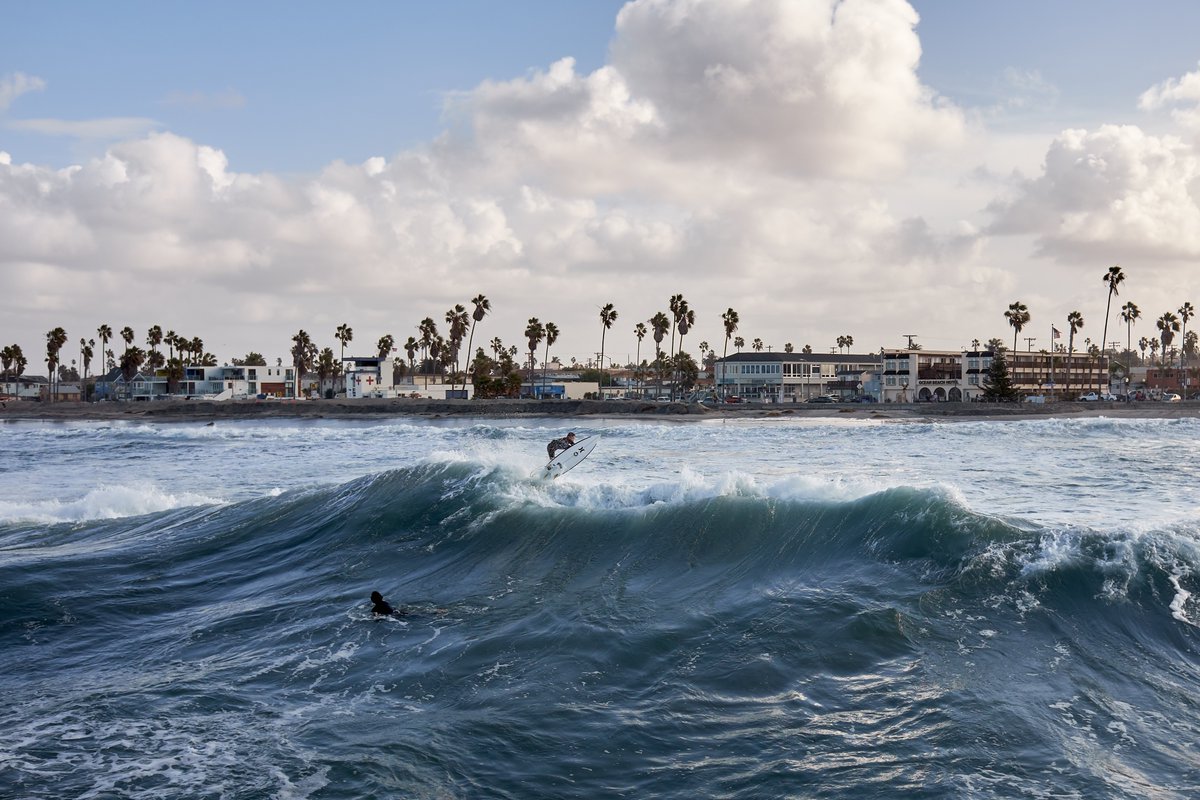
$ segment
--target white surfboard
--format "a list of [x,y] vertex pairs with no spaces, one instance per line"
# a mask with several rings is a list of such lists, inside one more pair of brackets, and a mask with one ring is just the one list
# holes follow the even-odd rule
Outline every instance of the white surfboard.
[[592,452],[599,440],[599,436],[591,436],[580,439],[570,448],[560,452],[541,469],[535,470],[531,477],[550,480],[558,478],[579,464]]

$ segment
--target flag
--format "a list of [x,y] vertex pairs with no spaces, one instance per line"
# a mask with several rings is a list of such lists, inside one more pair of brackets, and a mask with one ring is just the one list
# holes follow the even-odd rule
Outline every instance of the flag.
[[1052,338],[1055,339],[1061,338],[1061,332],[1056,328],[1052,325]]

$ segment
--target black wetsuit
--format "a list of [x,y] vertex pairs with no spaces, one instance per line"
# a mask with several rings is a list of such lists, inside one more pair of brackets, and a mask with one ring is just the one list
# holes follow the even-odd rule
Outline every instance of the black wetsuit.
[[374,603],[372,610],[372,614],[383,615],[395,615],[396,613],[392,606],[382,599]]
[[552,440],[547,446],[548,458],[552,460],[558,451],[568,450],[575,444],[566,437]]

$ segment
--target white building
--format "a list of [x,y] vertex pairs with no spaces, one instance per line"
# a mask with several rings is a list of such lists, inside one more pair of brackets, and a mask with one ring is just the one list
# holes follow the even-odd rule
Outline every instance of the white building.
[[719,396],[738,395],[750,400],[786,402],[797,402],[821,395],[838,395],[848,399],[859,394],[870,393],[880,366],[879,355],[751,352],[742,352],[716,361],[713,366],[714,386]]

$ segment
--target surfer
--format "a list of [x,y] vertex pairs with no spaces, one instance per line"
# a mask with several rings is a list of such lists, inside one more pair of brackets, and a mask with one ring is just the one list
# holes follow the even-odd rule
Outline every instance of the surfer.
[[373,591],[370,596],[373,605],[372,610],[372,614],[383,616],[403,616],[404,611],[397,611],[388,603],[384,599],[378,591]]
[[575,445],[575,432],[569,432],[566,437],[554,439],[547,444],[548,459],[553,460],[558,452],[569,449]]

